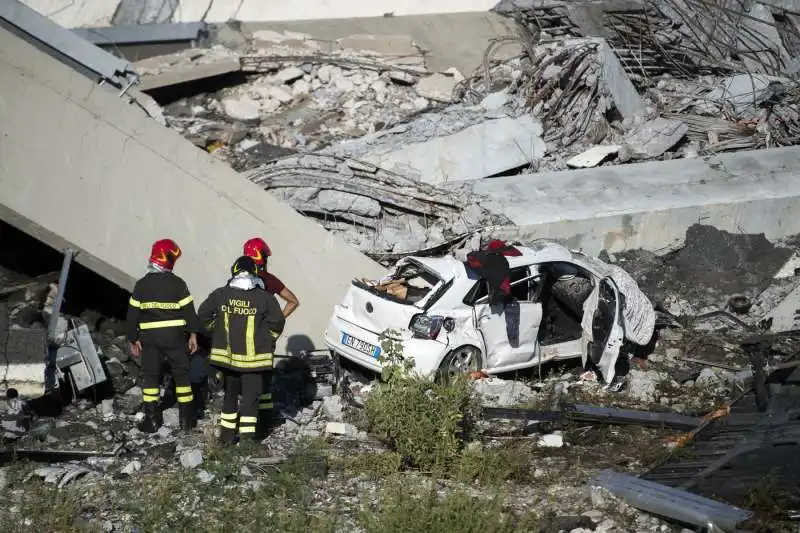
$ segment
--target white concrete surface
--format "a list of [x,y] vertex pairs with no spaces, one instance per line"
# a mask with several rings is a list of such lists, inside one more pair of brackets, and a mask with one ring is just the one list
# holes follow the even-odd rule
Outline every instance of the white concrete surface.
[[[359,1],[334,3],[330,0],[304,0],[296,2],[278,2],[274,0],[245,0],[239,9],[240,0],[183,0],[173,14],[173,22],[226,22],[235,14],[244,24],[244,30],[249,33],[266,30],[281,32],[288,30],[312,35],[316,39],[334,41],[354,35],[410,35],[426,52],[426,64],[430,69],[443,71],[455,65],[466,76],[481,64],[483,54],[491,39],[515,33],[515,25],[512,20],[487,11],[496,3],[492,0],[470,0],[463,2],[448,0],[436,3],[413,0],[398,3],[385,0],[374,2]],[[21,0],[65,27],[109,25],[120,0]],[[505,45],[498,50],[496,57],[517,54],[520,49],[518,45]],[[393,17],[383,15],[394,11]]]
[[67,28],[83,26],[106,26],[110,25],[120,0],[22,0],[23,3],[59,24]]
[[735,233],[764,233],[769,240],[800,233],[800,146],[774,149],[731,153],[702,158],[626,165],[498,178],[473,182],[475,191],[493,197],[486,207],[502,210],[518,227],[498,229],[497,236],[508,238],[550,238],[562,240],[571,247],[595,254],[604,249],[614,252],[627,249],[642,248],[657,251],[681,245],[687,228],[694,223],[708,224]]
[[[380,14],[372,17],[317,19],[243,23],[244,30],[252,32],[267,30],[279,32],[289,31],[312,35],[315,39],[334,41],[354,35],[410,35],[418,46],[425,51],[426,66],[432,71],[443,71],[454,66],[465,75],[469,75],[482,64],[483,55],[491,39],[516,33],[517,29],[513,20],[493,13],[479,11],[384,17]],[[520,45],[511,43],[499,48],[494,57],[500,58],[520,53]]]
[[[232,20],[251,22],[256,21],[288,21],[374,17],[384,17],[463,12],[487,12],[496,4],[496,0],[438,0],[434,2],[423,0],[297,0],[290,2],[283,0],[181,0],[173,16],[173,22],[193,22],[203,20],[210,23],[222,23]],[[119,5],[119,0],[22,0],[28,5],[66,27],[108,25]]]
[[279,349],[294,335],[307,335],[318,348],[333,305],[339,302],[353,276],[381,276],[384,269],[239,175],[227,165],[200,150],[176,133],[161,126],[138,109],[118,98],[116,92],[95,86],[91,81],[0,28],[0,218],[58,249],[68,245],[80,250],[76,260],[128,290],[143,273],[152,241],[171,236],[182,246],[184,253],[175,272],[185,278],[198,301],[229,278],[229,266],[241,252],[242,242],[253,235],[263,235],[275,253],[270,267],[300,297],[301,306],[288,322]]

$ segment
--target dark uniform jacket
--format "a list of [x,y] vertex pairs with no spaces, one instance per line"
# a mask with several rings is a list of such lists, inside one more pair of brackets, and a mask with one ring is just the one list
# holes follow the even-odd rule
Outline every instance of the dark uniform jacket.
[[192,297],[184,280],[169,271],[161,273],[148,273],[136,283],[130,298],[127,316],[127,337],[130,342],[140,341],[166,347],[176,347],[186,343],[186,332],[199,332],[199,325]]
[[217,289],[200,305],[198,313],[201,324],[212,326],[212,339],[209,359],[212,366],[245,372],[265,371],[272,368],[275,343],[274,339],[282,332],[285,321],[280,307],[274,295],[258,287],[248,290],[226,286]]

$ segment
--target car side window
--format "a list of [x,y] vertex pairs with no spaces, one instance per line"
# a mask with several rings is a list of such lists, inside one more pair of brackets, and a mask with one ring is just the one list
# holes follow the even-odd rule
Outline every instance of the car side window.
[[[513,285],[515,281],[519,281],[530,275],[529,267],[517,267],[509,271],[509,277],[512,284],[512,296],[520,301],[533,301],[536,295],[536,280],[532,279]],[[485,279],[479,279],[467,293],[462,302],[467,305],[472,306],[479,300],[488,296],[488,284]]]

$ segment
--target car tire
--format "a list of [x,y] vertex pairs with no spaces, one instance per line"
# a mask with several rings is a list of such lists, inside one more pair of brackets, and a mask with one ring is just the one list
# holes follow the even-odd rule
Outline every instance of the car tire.
[[449,379],[453,376],[481,370],[483,367],[482,353],[478,348],[470,345],[464,345],[453,350],[444,357],[437,372],[437,378],[445,380]]

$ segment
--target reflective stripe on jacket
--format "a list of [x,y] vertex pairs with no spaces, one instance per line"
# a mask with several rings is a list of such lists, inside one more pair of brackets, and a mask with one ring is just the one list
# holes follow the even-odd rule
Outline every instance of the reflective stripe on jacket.
[[178,276],[170,272],[152,272],[138,280],[130,297],[127,320],[128,340],[132,342],[139,340],[141,334],[147,332],[148,337],[171,344],[184,341],[186,332],[198,332],[198,322],[192,297],[185,282]]
[[212,344],[209,354],[209,361],[213,366],[241,371],[260,371],[272,368],[273,362],[274,341],[273,332],[281,332],[284,324],[284,318],[279,305],[274,296],[259,288],[248,290],[226,286],[215,290],[200,306],[198,312],[200,322],[204,324],[213,323]]

